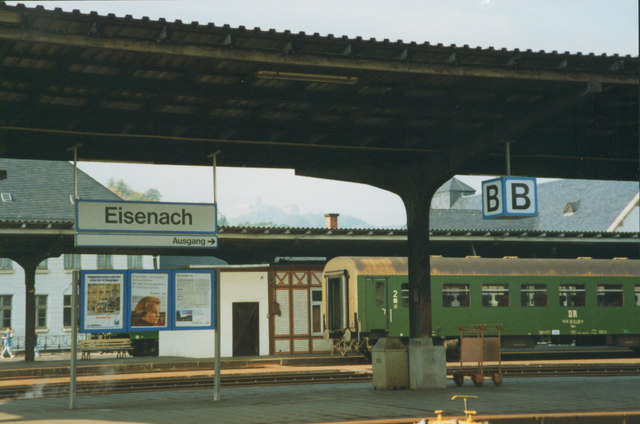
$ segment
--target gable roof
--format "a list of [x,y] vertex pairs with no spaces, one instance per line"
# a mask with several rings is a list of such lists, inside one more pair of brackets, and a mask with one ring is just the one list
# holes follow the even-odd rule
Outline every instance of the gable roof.
[[[73,166],[70,162],[57,161],[11,159],[0,159],[0,169],[7,171],[7,178],[0,181],[0,193],[10,193],[12,200],[7,202],[0,201],[0,221],[43,222],[75,222],[75,208],[71,200],[74,191],[73,180]],[[118,196],[85,173],[78,169],[78,194],[80,198],[108,200],[121,200]]]
[[458,179],[453,177],[437,189],[436,193],[445,192],[462,192],[463,194],[470,195],[475,194],[476,190]]
[[[638,183],[633,181],[574,180],[557,180],[538,184],[538,216],[533,218],[502,220],[482,219],[482,195],[469,196],[461,198],[447,211],[431,211],[433,229],[471,229],[475,230],[508,229],[521,229],[547,231],[570,231],[605,232],[638,192]],[[578,206],[573,208],[573,214],[565,214],[567,205]]]

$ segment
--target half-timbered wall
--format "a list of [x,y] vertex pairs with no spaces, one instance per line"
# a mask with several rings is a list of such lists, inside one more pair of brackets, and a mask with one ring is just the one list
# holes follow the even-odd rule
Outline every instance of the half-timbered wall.
[[328,351],[331,347],[323,338],[322,332],[323,328],[321,310],[322,267],[317,266],[295,268],[273,267],[270,273],[270,284],[272,332],[271,354],[286,353],[307,353]]

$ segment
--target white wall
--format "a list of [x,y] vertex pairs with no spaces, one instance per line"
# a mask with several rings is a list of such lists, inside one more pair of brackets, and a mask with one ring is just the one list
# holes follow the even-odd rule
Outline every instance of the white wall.
[[232,338],[233,334],[232,307],[233,302],[259,302],[259,355],[269,355],[269,331],[268,308],[268,271],[221,271],[221,321],[220,325],[221,331],[221,357],[229,357],[233,355],[233,343]]
[[[232,306],[234,302],[259,302],[259,355],[269,355],[268,289],[268,272],[243,267],[242,271],[233,269],[221,270],[220,329],[221,346],[220,344],[221,357],[233,357],[233,335]],[[174,356],[196,358],[214,358],[214,343],[215,331],[207,330],[176,330],[174,331],[160,331],[159,336],[159,356]]]
[[209,358],[214,357],[215,347],[215,330],[176,330],[174,331],[159,331],[159,356],[169,356],[195,358]]

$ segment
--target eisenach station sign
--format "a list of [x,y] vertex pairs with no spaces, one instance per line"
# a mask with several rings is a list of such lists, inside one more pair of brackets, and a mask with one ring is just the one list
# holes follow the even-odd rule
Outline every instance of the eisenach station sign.
[[174,247],[217,247],[217,239],[216,204],[110,201],[78,199],[76,203],[76,246],[81,246]]

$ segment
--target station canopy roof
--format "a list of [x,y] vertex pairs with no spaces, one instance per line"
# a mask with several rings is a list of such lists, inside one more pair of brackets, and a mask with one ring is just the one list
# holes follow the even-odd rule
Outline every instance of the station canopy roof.
[[[74,221],[59,221],[9,220],[0,220],[0,257],[13,257],[16,252],[22,255],[27,252],[41,251],[49,257],[67,253],[94,253],[214,256],[232,263],[267,263],[278,257],[309,257],[360,256],[407,256],[407,229],[362,229],[346,228],[342,229],[232,226],[219,228],[219,249],[188,249],[112,248],[74,248]],[[430,230],[430,239],[434,244],[434,254],[449,256],[479,255],[489,257],[513,256],[528,257],[557,257],[572,258],[583,256],[598,258],[627,257],[637,258],[640,254],[637,248],[639,235],[634,233],[522,230],[435,230]]]
[[515,50],[354,38],[174,21],[139,19],[0,4],[0,108],[0,152],[4,157],[59,160],[71,160],[68,148],[80,142],[79,158],[89,160],[196,165],[212,164],[207,155],[219,151],[219,166],[281,167],[299,170],[350,166],[354,163],[417,162],[441,166],[443,174],[504,174],[504,142],[511,142],[512,169],[517,175],[633,180],[638,176],[638,59],[628,56]]

